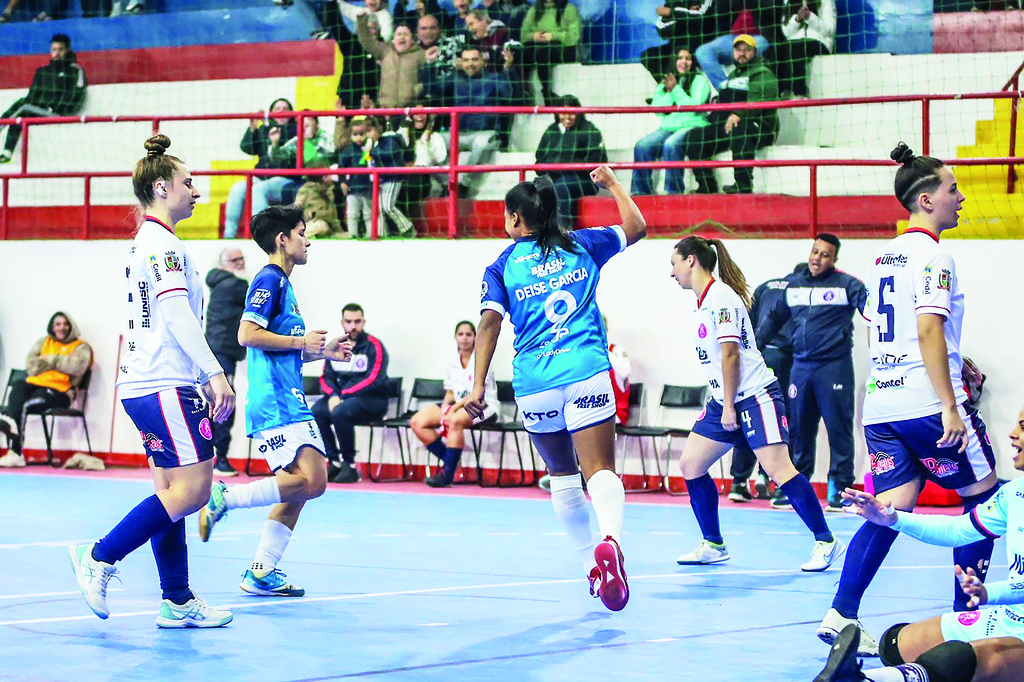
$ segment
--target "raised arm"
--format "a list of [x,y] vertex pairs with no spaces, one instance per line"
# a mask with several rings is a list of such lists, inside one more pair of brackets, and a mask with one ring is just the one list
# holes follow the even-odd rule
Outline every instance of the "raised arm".
[[619,211],[621,227],[626,237],[627,245],[632,245],[647,235],[647,228],[645,219],[631,197],[608,166],[602,165],[591,172],[591,178],[598,186],[609,190],[616,202]]

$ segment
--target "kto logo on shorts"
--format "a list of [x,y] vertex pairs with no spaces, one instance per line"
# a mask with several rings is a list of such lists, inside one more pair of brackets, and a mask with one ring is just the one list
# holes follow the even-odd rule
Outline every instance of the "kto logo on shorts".
[[608,393],[598,395],[584,396],[577,399],[572,403],[576,406],[581,409],[601,408],[607,406],[610,401]]
[[976,623],[980,619],[981,615],[979,611],[972,611],[968,612],[961,612],[958,616],[958,622],[964,626],[970,626]]
[[208,440],[212,440],[213,435],[212,432],[212,426],[209,418],[204,417],[199,424],[199,432],[204,439]]
[[544,412],[531,412],[523,411],[523,416],[524,420],[536,421],[540,421],[546,418],[554,418],[560,416],[560,411],[555,410]]
[[926,458],[921,460],[923,465],[935,476],[941,478],[955,475],[960,471],[957,463],[951,460],[943,458]]
[[879,475],[894,470],[895,466],[894,458],[889,454],[882,451],[877,453],[869,453],[870,461],[870,468],[872,475]]
[[164,448],[162,440],[152,433],[147,433],[140,430],[140,435],[146,449],[152,452],[163,452]]

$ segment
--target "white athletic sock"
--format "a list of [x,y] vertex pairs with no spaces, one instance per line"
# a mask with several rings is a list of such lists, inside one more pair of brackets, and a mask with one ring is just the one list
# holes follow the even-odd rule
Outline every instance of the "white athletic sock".
[[580,474],[568,476],[551,476],[551,498],[556,514],[563,525],[573,545],[579,554],[587,574],[595,567],[594,550],[595,545],[590,523],[589,507],[582,486],[582,479]]
[[226,490],[224,494],[225,501],[228,509],[259,507],[272,505],[282,502],[277,478],[273,476],[252,483],[231,487]]
[[876,682],[929,682],[929,677],[927,671],[919,665],[915,664],[903,664],[897,667],[887,667],[862,671],[866,679]]
[[259,545],[257,549],[251,569],[257,577],[262,577],[274,570],[281,559],[292,535],[292,530],[285,525],[269,518],[265,523]]
[[621,545],[621,539],[623,524],[625,493],[621,479],[613,471],[605,469],[594,474],[587,482],[587,487],[599,525],[601,538],[610,536]]

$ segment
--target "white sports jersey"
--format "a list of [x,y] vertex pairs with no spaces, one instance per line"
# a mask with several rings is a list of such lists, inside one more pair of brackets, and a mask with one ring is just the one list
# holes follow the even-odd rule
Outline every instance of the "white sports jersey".
[[702,366],[707,375],[713,398],[720,403],[724,403],[721,344],[725,342],[738,343],[740,352],[740,374],[735,402],[753,395],[776,380],[772,370],[768,368],[756,346],[752,325],[744,303],[728,285],[713,279],[697,300],[697,309],[694,316],[697,354]]
[[[466,367],[462,366],[461,359],[457,348],[451,358],[446,370],[446,377],[444,383],[444,388],[453,392],[455,402],[462,400],[471,393],[475,382],[475,353],[470,357]],[[497,390],[493,367],[488,370],[485,382],[485,390],[484,399],[487,405],[497,408],[498,404]]]
[[163,224],[147,217],[137,232],[131,248],[126,274],[127,279],[128,329],[126,334],[127,352],[122,358],[117,381],[121,398],[132,398],[155,393],[165,389],[194,384],[200,377],[200,368],[182,349],[167,326],[166,313],[156,302],[170,297],[186,296],[201,329],[203,324],[204,292],[201,275],[188,255],[182,242]]
[[907,420],[941,413],[941,402],[928,376],[919,345],[917,317],[924,314],[935,314],[945,317],[944,327],[950,376],[957,404],[967,401],[962,378],[962,359],[959,351],[964,311],[964,298],[959,289],[953,257],[941,251],[935,238],[926,232],[910,230],[890,241],[876,259],[867,282],[869,298],[864,311],[869,327],[872,364],[863,411],[863,423],[867,425]]

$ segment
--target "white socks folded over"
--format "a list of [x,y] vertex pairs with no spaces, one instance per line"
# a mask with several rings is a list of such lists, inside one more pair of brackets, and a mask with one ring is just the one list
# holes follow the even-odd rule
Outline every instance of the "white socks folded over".
[[[579,554],[587,574],[595,565],[593,554],[595,543],[590,524],[590,516],[586,498],[582,488],[582,477],[578,474],[568,476],[551,476],[551,497],[556,514],[563,525],[574,547]],[[593,475],[588,482],[588,488],[600,530],[600,540],[609,535],[621,544],[625,495],[621,479],[611,470],[601,470]]]
[[230,487],[224,492],[224,498],[228,509],[270,506],[281,502],[280,488],[276,477],[272,476],[249,484]]

